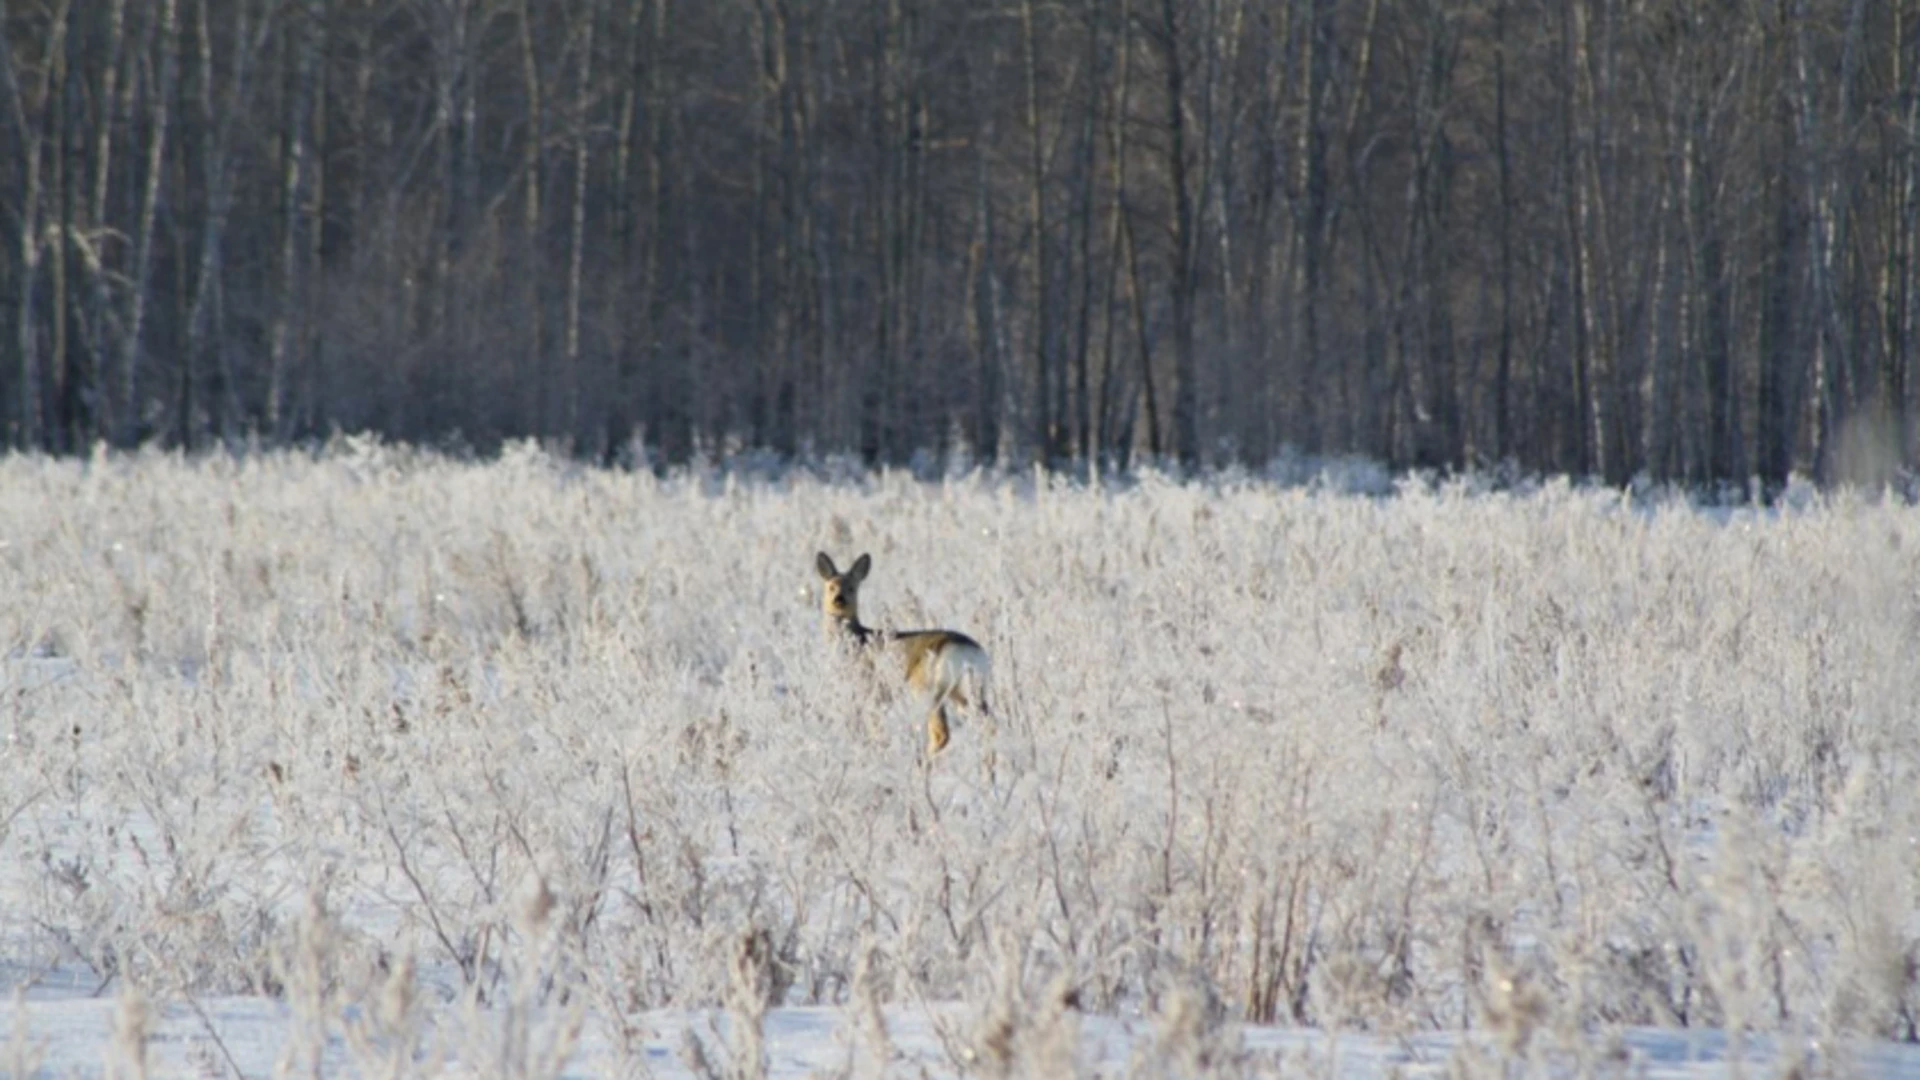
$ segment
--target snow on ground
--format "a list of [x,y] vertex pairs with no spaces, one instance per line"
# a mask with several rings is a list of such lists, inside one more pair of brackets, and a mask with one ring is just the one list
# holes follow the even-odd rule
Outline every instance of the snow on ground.
[[[1530,1060],[1551,1074],[1635,1077],[1657,1080],[1820,1075],[1904,1080],[1920,1076],[1920,1047],[1876,1042],[1829,1046],[1752,1036],[1736,1049],[1721,1031],[1628,1028],[1587,1039],[1579,1053],[1535,1051]],[[1496,1073],[1520,1060],[1485,1037],[1429,1032],[1392,1037],[1249,1025],[1228,1034],[1239,1039],[1228,1075],[1337,1077],[1347,1080],[1457,1076],[1463,1069]],[[286,1006],[260,998],[221,998],[162,1008],[153,1019],[147,1050],[152,1076],[275,1076],[311,1061],[294,1043]],[[726,1017],[705,1012],[651,1011],[627,1018],[642,1034],[637,1061],[614,1050],[592,1024],[550,1075],[583,1078],[646,1074],[666,1080],[698,1077],[683,1047],[695,1035],[724,1063]],[[42,1077],[103,1077],[115,1055],[115,1000],[35,1000],[0,1011],[9,1039],[24,1015],[26,1052]],[[859,1075],[871,1062],[857,1043],[856,1022],[840,1009],[774,1008],[765,1019],[765,1074],[778,1079]],[[955,1004],[932,1010],[888,1007],[882,1011],[890,1043],[885,1075],[947,1077],[982,1073],[986,1064],[949,1049],[941,1033],[956,1039],[966,1022],[965,1007]],[[1089,1076],[1160,1075],[1164,1061],[1150,1056],[1151,1024],[1101,1017],[1080,1019],[1076,1074]],[[483,1013],[477,1037],[468,1029],[458,1051],[441,1044],[422,1049],[412,1065],[426,1072],[471,1075],[505,1056],[504,1023]],[[372,1057],[355,1057],[336,1036],[322,1052],[320,1073],[365,1075]],[[530,1057],[537,1058],[548,1048],[539,1036],[560,1023],[549,1015],[535,1021]],[[0,1076],[14,1058],[0,1059]]]

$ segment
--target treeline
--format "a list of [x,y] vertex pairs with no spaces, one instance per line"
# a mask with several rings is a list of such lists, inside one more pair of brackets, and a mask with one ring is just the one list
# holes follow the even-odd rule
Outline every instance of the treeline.
[[9,444],[50,450],[255,437],[278,443],[345,429],[484,447],[532,435],[601,455],[637,439],[673,458],[712,444],[857,452],[879,461],[944,447],[1061,462],[1154,453],[1200,462],[1353,451],[1401,465],[1481,466],[1694,480],[1888,475],[1913,463],[1920,215],[1920,5],[1907,0],[504,0],[0,0],[0,407]]

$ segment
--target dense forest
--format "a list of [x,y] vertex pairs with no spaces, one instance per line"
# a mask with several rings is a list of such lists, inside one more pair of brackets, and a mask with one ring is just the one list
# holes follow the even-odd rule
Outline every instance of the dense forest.
[[879,462],[963,447],[978,460],[1261,462],[1280,452],[1364,454],[1400,466],[1514,466],[1610,479],[1885,478],[1913,464],[1920,302],[1920,4],[1901,0],[170,0],[0,0],[0,407],[6,443],[60,453],[150,443],[191,449],[234,438],[282,444],[347,429],[483,449],[531,436],[604,457],[641,441],[668,461],[720,447],[855,453]]

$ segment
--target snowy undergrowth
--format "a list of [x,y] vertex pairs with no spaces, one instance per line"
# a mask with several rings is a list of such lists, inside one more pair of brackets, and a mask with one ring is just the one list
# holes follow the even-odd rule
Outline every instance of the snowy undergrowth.
[[[1256,1068],[1242,1023],[1407,1037],[1471,1028],[1453,1063],[1467,1072],[1613,1067],[1619,1032],[1650,1026],[1820,1040],[1915,1038],[1920,987],[1920,510],[1841,495],[1790,511],[1713,514],[1553,484],[1520,496],[1408,484],[1386,499],[1235,480],[1094,488],[1041,478],[669,478],[585,469],[522,448],[489,465],[364,444],[318,457],[0,459],[0,977],[27,1000],[118,996],[130,1055],[149,1011],[245,997],[280,1003],[291,1035],[277,1052],[290,1068],[343,1059],[368,1072],[554,1073],[586,1029],[609,1063],[646,1073],[647,1016],[712,1008],[728,1020],[684,1033],[680,1065],[696,1073],[756,1075],[769,1011],[827,1005],[845,1013],[848,1075],[887,1070],[890,1020],[914,1009],[953,1073],[1237,1073]],[[814,551],[875,557],[862,614],[878,626],[963,628],[994,654],[994,724],[964,714],[950,751],[924,768],[917,709],[822,640]],[[1088,1058],[1082,1025],[1120,1021],[1150,1034],[1117,1060]]]

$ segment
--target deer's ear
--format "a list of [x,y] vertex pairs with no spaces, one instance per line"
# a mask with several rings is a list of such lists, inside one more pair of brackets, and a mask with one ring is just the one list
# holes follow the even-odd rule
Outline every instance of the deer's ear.
[[816,558],[816,570],[823,579],[830,579],[837,576],[838,572],[831,558],[825,552],[818,552]]
[[871,568],[871,558],[869,554],[862,553],[856,560],[850,568],[848,572],[849,579],[856,583],[865,580]]

